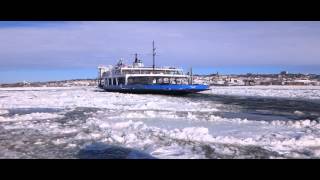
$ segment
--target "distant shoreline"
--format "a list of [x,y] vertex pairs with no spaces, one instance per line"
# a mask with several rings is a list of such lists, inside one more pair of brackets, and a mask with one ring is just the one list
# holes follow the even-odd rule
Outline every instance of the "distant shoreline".
[[[92,79],[90,80],[69,80],[57,81],[39,82],[35,82],[26,84],[22,83],[12,83],[0,84],[0,88],[7,88],[32,87],[84,87],[89,86],[93,87],[94,86],[98,86],[98,84],[96,80]],[[283,87],[320,87],[320,85],[210,85],[210,87],[236,87]]]
[[[194,84],[207,84],[211,86],[220,86],[224,87],[233,86],[320,86],[320,75],[312,74],[291,74],[285,71],[278,74],[254,74],[248,73],[245,75],[221,75],[217,74],[199,75],[194,75]],[[28,82],[4,83],[0,83],[0,88],[11,87],[63,87],[86,86],[98,86],[98,79],[71,79],[69,80],[46,81],[42,82]]]
[[0,84],[0,88],[4,88],[9,87],[7,88],[16,87],[65,87],[84,86],[97,86],[97,80],[95,79],[76,79],[72,80],[64,80],[56,81],[38,82],[27,82],[9,83],[4,83]]

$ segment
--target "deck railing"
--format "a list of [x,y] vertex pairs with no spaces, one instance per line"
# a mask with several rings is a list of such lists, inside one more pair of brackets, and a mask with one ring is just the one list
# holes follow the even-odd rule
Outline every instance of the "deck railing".
[[139,70],[124,70],[122,71],[118,70],[114,72],[115,75],[119,75],[132,74],[164,74],[179,75],[183,75],[183,72],[177,71],[170,71],[160,70],[162,71],[157,70],[153,71]]

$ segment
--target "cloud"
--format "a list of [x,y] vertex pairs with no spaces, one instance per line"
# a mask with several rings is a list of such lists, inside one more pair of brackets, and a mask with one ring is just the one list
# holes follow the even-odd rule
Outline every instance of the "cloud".
[[320,65],[320,22],[201,22],[105,22],[100,21],[96,22],[26,22],[22,23],[12,22],[0,22],[0,66],[8,68],[33,67],[39,68],[90,67],[95,67],[100,64],[113,64],[120,58],[125,58],[128,63],[133,59],[133,53],[140,53],[146,64],[151,64],[151,42],[155,39],[158,53],[157,63],[163,65],[175,65],[196,66],[200,67],[217,66],[276,65]]

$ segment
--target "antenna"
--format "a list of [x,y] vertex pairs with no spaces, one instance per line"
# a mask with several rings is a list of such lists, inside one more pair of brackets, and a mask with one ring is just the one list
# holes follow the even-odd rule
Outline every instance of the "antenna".
[[139,54],[135,53],[135,63],[138,63],[138,55]]
[[155,68],[155,59],[156,51],[155,53],[156,47],[155,49],[154,40],[152,46],[153,44],[153,53],[152,51],[153,59],[153,71]]

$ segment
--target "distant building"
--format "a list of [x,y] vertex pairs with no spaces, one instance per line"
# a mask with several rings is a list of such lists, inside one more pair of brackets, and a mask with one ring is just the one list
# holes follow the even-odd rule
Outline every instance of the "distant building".
[[243,81],[245,86],[252,86],[256,84],[256,82],[252,79],[244,79]]

